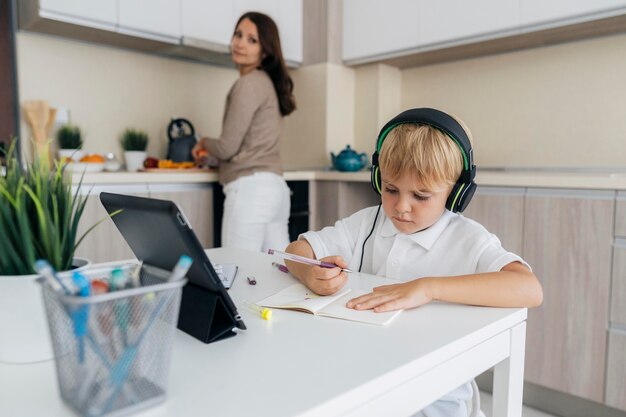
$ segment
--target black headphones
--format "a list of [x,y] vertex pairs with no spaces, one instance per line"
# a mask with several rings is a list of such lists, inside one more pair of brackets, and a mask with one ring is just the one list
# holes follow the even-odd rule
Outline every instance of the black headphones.
[[404,123],[423,124],[431,126],[443,132],[457,144],[461,151],[463,158],[463,170],[456,182],[446,202],[446,208],[453,212],[461,212],[466,208],[475,192],[477,186],[474,180],[477,167],[473,163],[473,152],[469,138],[462,126],[451,116],[441,111],[430,108],[416,108],[404,111],[384,125],[379,134],[376,144],[376,150],[372,156],[371,183],[375,191],[380,195],[382,188],[378,158],[383,143],[388,133],[397,126]]

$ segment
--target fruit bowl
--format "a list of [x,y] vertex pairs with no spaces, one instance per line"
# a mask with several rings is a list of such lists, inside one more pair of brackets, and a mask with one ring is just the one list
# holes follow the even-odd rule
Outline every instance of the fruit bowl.
[[68,164],[68,168],[73,172],[78,173],[90,173],[99,172],[103,171],[104,167],[104,163],[96,162],[73,162]]

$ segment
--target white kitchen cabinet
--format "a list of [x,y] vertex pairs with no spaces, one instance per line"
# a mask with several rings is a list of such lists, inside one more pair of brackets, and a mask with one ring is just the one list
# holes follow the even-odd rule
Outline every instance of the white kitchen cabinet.
[[236,0],[227,2],[215,0],[181,0],[182,14],[181,12],[183,44],[223,52],[228,52],[233,32],[238,18],[244,13],[250,11],[256,11],[269,15],[276,23],[279,30],[284,58],[292,66],[300,64],[303,58],[302,9],[302,0]]
[[105,0],[92,0],[88,1],[80,0],[39,0],[39,15],[42,17],[74,24],[108,30],[114,30],[117,23],[118,7],[117,1]]
[[180,0],[118,0],[119,9],[118,30],[121,33],[172,43],[179,43],[181,36],[181,4]]
[[383,55],[416,47],[419,43],[419,30],[418,26],[420,2],[413,0],[390,0],[386,1],[372,0],[343,0],[343,59],[347,61],[366,57]]
[[221,0],[181,0],[181,27],[183,39],[183,44],[209,49],[214,49],[225,53],[228,52],[236,20],[238,17],[235,13],[235,6],[234,2],[225,2]]
[[417,23],[419,29],[418,40],[418,46],[425,46],[462,40],[466,42],[472,39],[488,36],[493,37],[499,32],[510,34],[519,30],[520,21],[519,12],[519,0],[476,0],[472,1],[458,0],[420,0],[419,5],[419,13]]
[[[502,51],[519,47],[519,38],[514,36],[626,14],[626,0],[477,0],[469,2],[462,0],[388,0],[384,2],[375,0],[343,0],[343,59],[348,65],[396,59],[476,43],[513,37],[509,40],[502,40],[497,48]],[[526,45],[541,45],[550,40],[550,33],[546,38],[538,37]],[[594,29],[587,27],[585,33],[577,37],[593,35]],[[555,41],[563,40],[563,35],[553,34]],[[455,56],[453,52],[447,59]],[[602,32],[602,27],[596,30]]]
[[541,25],[547,27],[561,26],[565,20],[575,20],[584,21],[602,17],[606,17],[619,14],[623,14],[626,7],[626,1],[622,0],[520,0],[521,22],[522,26],[529,27],[536,25]]

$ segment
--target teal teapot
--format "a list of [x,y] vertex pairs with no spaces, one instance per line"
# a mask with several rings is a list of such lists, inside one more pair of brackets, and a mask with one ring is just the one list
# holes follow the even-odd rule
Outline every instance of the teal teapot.
[[345,149],[344,149],[337,155],[331,152],[331,159],[333,167],[339,171],[350,171],[348,172],[358,171],[367,166],[368,162],[368,155],[365,153],[358,153],[351,149],[350,145],[347,145]]

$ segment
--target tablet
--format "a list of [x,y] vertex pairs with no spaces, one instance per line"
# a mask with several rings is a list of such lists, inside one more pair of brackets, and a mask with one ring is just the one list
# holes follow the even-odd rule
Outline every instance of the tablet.
[[99,199],[109,214],[121,209],[122,211],[111,218],[137,258],[147,264],[168,270],[173,269],[182,254],[186,254],[192,258],[193,262],[187,274],[188,282],[203,288],[218,295],[236,322],[236,327],[245,330],[245,326],[232,300],[223,285],[198,239],[181,209],[172,201],[147,198],[102,192]]

